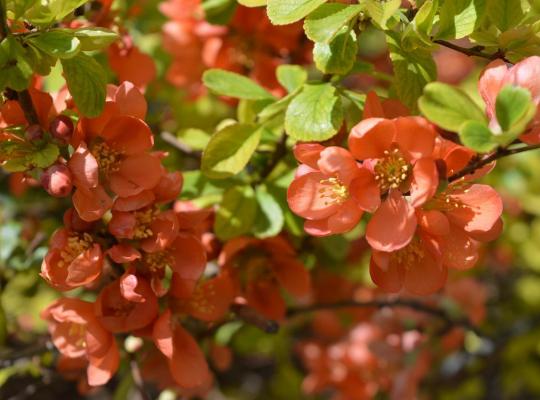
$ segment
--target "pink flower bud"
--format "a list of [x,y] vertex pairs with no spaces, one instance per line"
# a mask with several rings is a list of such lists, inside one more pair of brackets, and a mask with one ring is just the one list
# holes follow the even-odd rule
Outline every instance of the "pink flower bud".
[[72,176],[70,170],[64,165],[59,164],[55,164],[47,169],[43,174],[41,178],[41,183],[45,190],[51,195],[55,197],[66,197],[71,193],[72,189]]
[[33,141],[42,140],[43,138],[43,131],[39,124],[33,124],[35,125],[31,125],[26,129],[25,134],[25,138],[29,141]]
[[55,138],[63,143],[67,144],[71,139],[74,130],[74,126],[72,120],[67,116],[63,115],[59,115],[50,122],[49,128],[51,135]]

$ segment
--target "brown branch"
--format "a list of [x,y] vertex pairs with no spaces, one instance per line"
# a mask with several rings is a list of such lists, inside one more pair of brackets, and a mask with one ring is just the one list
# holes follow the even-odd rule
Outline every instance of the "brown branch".
[[0,43],[9,33],[9,28],[7,24],[7,18],[5,4],[5,0],[0,0]]
[[233,304],[230,309],[236,314],[237,318],[260,329],[266,333],[277,333],[279,329],[279,325],[276,321],[270,320],[260,315],[257,311],[250,307],[242,304]]
[[457,319],[453,318],[443,309],[431,306],[422,302],[412,299],[397,299],[393,300],[375,299],[376,300],[362,302],[351,300],[334,303],[323,304],[319,304],[289,309],[287,313],[288,318],[307,313],[324,310],[336,310],[346,308],[382,308],[386,307],[395,308],[408,308],[418,312],[430,315],[443,321],[447,327],[458,326],[474,332],[478,335],[482,336],[472,322],[467,318],[463,318]]
[[39,119],[33,103],[32,99],[28,90],[24,90],[17,93],[17,98],[20,105],[24,113],[26,119],[30,125],[39,125]]
[[477,46],[468,48],[460,46],[450,42],[443,40],[435,40],[433,42],[443,46],[466,55],[469,56],[473,56],[483,58],[491,60],[501,59],[508,63],[512,63],[505,57],[504,51],[500,50],[493,54],[485,53],[482,51],[486,48],[483,46]]
[[172,133],[168,132],[161,132],[161,138],[167,143],[181,152],[188,157],[195,159],[200,161],[202,154],[200,151],[196,151],[192,149],[177,139]]
[[493,153],[487,157],[481,159],[474,162],[459,172],[449,177],[448,180],[449,182],[453,182],[473,173],[479,169],[501,158],[520,153],[537,149],[540,149],[540,144],[531,145],[514,148],[504,148],[500,147]]

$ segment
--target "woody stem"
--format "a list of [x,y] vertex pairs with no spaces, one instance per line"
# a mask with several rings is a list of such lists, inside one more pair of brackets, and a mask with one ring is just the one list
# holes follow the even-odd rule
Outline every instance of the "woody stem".
[[407,308],[439,318],[448,326],[459,326],[472,331],[478,334],[478,330],[468,318],[454,319],[444,310],[412,299],[396,299],[392,300],[377,299],[369,301],[361,302],[362,301],[349,300],[340,302],[324,304],[319,304],[289,309],[286,316],[293,317],[302,314],[324,310],[336,310],[346,308],[382,308],[386,307],[395,308]]
[[5,0],[0,0],[0,42],[7,36],[9,32],[9,28],[7,24],[7,18],[5,4]]
[[485,158],[480,159],[472,163],[459,172],[455,174],[448,178],[448,182],[453,182],[473,173],[479,169],[501,158],[520,153],[533,150],[540,149],[540,144],[531,145],[514,148],[505,148],[501,147],[497,149],[494,153]]
[[468,48],[459,46],[447,41],[443,40],[435,40],[433,42],[443,46],[459,52],[468,56],[474,56],[490,60],[501,59],[510,64],[510,61],[505,58],[505,54],[500,50],[493,54],[483,53],[484,46],[477,46]]

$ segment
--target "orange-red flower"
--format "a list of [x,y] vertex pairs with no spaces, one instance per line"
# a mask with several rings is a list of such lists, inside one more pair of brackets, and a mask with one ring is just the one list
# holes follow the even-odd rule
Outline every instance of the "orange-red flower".
[[[372,171],[373,176],[367,175],[363,181],[354,181],[352,190],[356,193],[368,193],[374,202],[380,202],[366,228],[366,239],[372,248],[381,251],[394,251],[405,247],[412,239],[417,225],[414,209],[424,203],[434,195],[438,186],[439,178],[433,153],[437,134],[432,125],[426,120],[420,117],[399,117],[394,119],[369,118],[362,121],[352,129],[349,138],[349,148],[354,157],[363,162],[363,166]],[[380,203],[381,195],[386,198]]]
[[204,20],[201,0],[168,0],[160,5],[161,12],[171,19],[163,28],[163,39],[164,47],[173,57],[173,61],[167,72],[167,78],[172,84],[186,89],[191,98],[206,92],[201,80],[203,71],[208,68],[220,68],[246,74],[277,94],[284,92],[275,78],[275,68],[289,58],[302,63],[309,57],[308,42],[302,40],[302,24],[292,24],[285,26],[275,26],[270,23],[263,9],[250,8],[238,6],[229,26],[218,26],[210,24]]
[[286,310],[286,305],[280,290],[282,288],[298,299],[304,299],[309,295],[311,285],[310,276],[304,265],[296,257],[295,251],[287,241],[281,237],[260,240],[252,238],[241,237],[230,240],[224,247],[218,259],[219,263],[235,282],[239,294],[243,295],[249,306],[268,318],[278,320],[284,318]]
[[519,138],[528,144],[540,143],[540,57],[534,56],[524,59],[510,68],[501,60],[496,60],[490,63],[483,72],[478,85],[480,93],[486,104],[486,110],[490,123],[490,127],[496,131],[500,131],[500,127],[497,121],[495,112],[496,100],[499,93],[504,87],[509,85],[522,87],[530,91],[533,101],[537,105],[538,110],[534,119],[530,126],[530,131]]
[[96,386],[105,384],[115,373],[119,365],[119,352],[113,335],[104,328],[95,317],[93,304],[78,299],[62,298],[52,304],[42,312],[42,316],[48,323],[53,342],[63,356],[74,358],[84,357],[88,360],[87,377],[89,385]]
[[75,132],[72,143],[77,148],[68,163],[74,178],[74,183],[77,189],[73,197],[73,203],[82,218],[89,221],[97,220],[111,207],[112,202],[103,187],[103,183],[108,183],[108,188],[121,197],[128,197],[138,195],[159,185],[164,173],[159,157],[148,153],[153,146],[153,137],[150,129],[142,119],[146,111],[146,104],[138,91],[130,83],[124,83],[113,92],[114,98],[108,101],[102,116],[95,118],[81,118]]
[[405,247],[393,252],[384,252],[373,249],[370,267],[370,271],[373,281],[384,290],[390,292],[398,292],[403,288],[412,294],[427,295],[435,292],[443,286],[446,280],[448,268],[461,270],[473,267],[478,259],[479,243],[492,240],[498,236],[502,227],[500,216],[502,212],[502,202],[496,191],[487,185],[462,184],[451,185],[444,191],[438,194],[425,204],[422,209],[417,209],[415,217],[418,221],[418,226],[411,241]]
[[211,379],[209,368],[203,353],[195,340],[182,326],[170,310],[166,310],[155,323],[152,334],[155,345],[163,354],[167,359],[170,371],[174,380],[180,387],[189,389],[206,386]]
[[134,268],[130,268],[121,277],[102,289],[95,303],[95,310],[96,316],[104,327],[108,330],[114,333],[129,332],[144,328],[153,322],[158,315],[158,305],[157,298],[147,281],[135,273]]
[[95,242],[93,237],[88,233],[73,231],[63,228],[56,231],[51,238],[49,250],[42,263],[41,270],[41,276],[51,285],[57,289],[64,291],[69,290],[86,285],[98,279],[102,272],[103,264],[103,257],[101,246]]
[[[294,154],[301,163],[295,178],[289,187],[287,197],[289,206],[294,213],[306,219],[304,227],[309,234],[319,236],[347,232],[356,226],[362,216],[363,211],[372,211],[377,207],[379,200],[379,191],[370,189],[375,186],[375,181],[371,172],[360,166],[349,152],[343,148],[334,146],[326,148],[318,144],[300,144],[295,147]],[[370,187],[363,183],[373,181]]]

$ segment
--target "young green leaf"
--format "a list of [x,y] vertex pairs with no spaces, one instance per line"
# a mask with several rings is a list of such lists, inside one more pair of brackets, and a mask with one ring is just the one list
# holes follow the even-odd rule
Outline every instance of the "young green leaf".
[[279,83],[290,93],[294,91],[303,85],[306,81],[308,76],[306,70],[300,66],[296,65],[281,65],[277,67],[276,74]]
[[38,35],[30,37],[28,41],[35,47],[51,56],[65,59],[74,57],[81,51],[81,44],[78,38],[75,37],[72,31],[68,30],[50,30],[38,34]]
[[459,131],[459,135],[461,140],[464,145],[479,153],[485,153],[490,151],[497,147],[497,143],[494,139],[494,135],[488,127],[485,122],[475,121],[471,120],[463,123]]
[[267,4],[267,0],[237,0],[238,3],[244,6],[249,7],[257,7],[264,6]]
[[524,16],[521,0],[487,0],[487,13],[490,19],[497,27],[500,31],[504,32],[511,28],[517,26]]
[[436,124],[444,129],[455,132],[459,132],[462,125],[469,120],[473,120],[482,122],[485,121],[485,116],[482,110],[472,101],[468,95],[458,88],[439,82],[435,82],[427,85],[424,89],[424,95],[418,100],[419,108],[423,115]]
[[438,39],[459,39],[471,34],[481,22],[486,10],[486,0],[452,0],[444,2],[439,12],[440,18],[439,32],[436,35]]
[[518,135],[523,131],[534,116],[536,112],[536,107],[532,101],[531,93],[526,89],[519,87],[508,85],[503,88],[499,93],[496,100],[496,114],[497,120],[503,132]]
[[91,57],[83,53],[79,53],[75,58],[61,60],[64,73],[69,91],[73,97],[75,103],[82,114],[89,117],[95,117],[101,114],[105,104],[106,90],[106,75],[101,65]]
[[328,3],[320,6],[307,17],[304,22],[304,30],[309,39],[315,42],[322,42],[326,43],[332,40],[342,28],[361,12],[363,7],[360,5],[349,5],[337,3]]
[[388,32],[386,37],[391,59],[394,69],[395,79],[394,79],[396,91],[401,101],[414,111],[417,109],[417,100],[420,97],[425,86],[436,78],[436,66],[430,51],[419,48],[413,52],[404,50],[401,45],[401,41],[399,35],[394,32]]
[[401,0],[387,0],[383,1],[379,0],[366,0],[365,4],[369,15],[377,25],[379,25],[382,29],[386,29],[388,27],[386,25],[389,20],[399,9],[401,5]]
[[242,171],[251,158],[259,143],[261,135],[261,129],[258,125],[242,124],[235,124],[227,127],[219,131],[212,136],[206,148],[203,153],[201,168],[204,174],[210,178],[217,179],[223,179],[234,175]]
[[306,84],[300,94],[293,99],[286,112],[285,119],[285,129],[288,135],[298,140],[305,141],[324,141],[335,135],[341,126],[343,121],[343,112],[340,98],[336,92],[336,88],[329,83],[322,83],[320,84]]
[[233,16],[236,9],[237,4],[235,0],[202,0],[202,8],[204,12],[205,18],[209,23],[216,25],[227,25]]
[[88,27],[84,28],[81,28],[74,31],[75,37],[78,38],[81,44],[81,51],[90,51],[103,49],[112,43],[116,41],[119,37],[116,33],[107,29],[102,28],[98,27]]
[[217,94],[237,98],[251,100],[255,100],[272,99],[273,97],[269,92],[250,79],[239,74],[219,69],[208,69],[203,76],[203,82],[211,91]]
[[326,2],[326,0],[268,0],[267,11],[270,21],[275,25],[286,25],[300,20],[309,14],[322,4]]
[[251,186],[234,186],[227,190],[224,194],[220,205],[217,211],[214,226],[214,230],[218,238],[224,241],[249,233],[256,219],[258,206],[254,191]]
[[260,212],[258,214],[253,231],[254,231],[255,236],[262,239],[275,236],[281,232],[284,224],[284,216],[283,211],[275,198],[268,192],[264,186],[258,186],[255,191],[256,197]]
[[326,74],[334,74],[345,75],[351,70],[354,64],[358,50],[358,45],[355,32],[347,27],[343,27],[342,31],[329,43],[315,43],[313,52],[315,65],[322,72]]
[[77,8],[87,2],[89,0],[49,0],[47,1],[37,1],[29,8],[25,12],[24,17],[33,24],[40,26],[50,25],[53,21],[60,21]]
[[2,90],[6,87],[19,91],[26,89],[29,86],[33,71],[29,54],[13,36],[9,36],[0,43],[0,89]]

